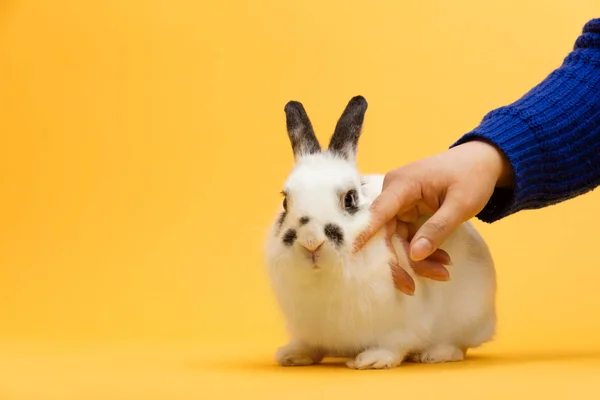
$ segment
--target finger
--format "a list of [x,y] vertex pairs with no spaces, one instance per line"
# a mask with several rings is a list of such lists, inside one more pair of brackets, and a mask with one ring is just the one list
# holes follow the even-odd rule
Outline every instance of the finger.
[[[386,245],[390,254],[390,259],[389,264],[392,274],[393,281],[396,288],[403,293],[411,296],[414,295],[415,285],[413,278],[399,265],[397,254],[392,243],[392,236],[395,231],[387,231],[391,234],[385,236]],[[387,224],[392,226],[396,224]]]
[[393,217],[386,225],[386,230],[385,243],[387,247],[391,257],[391,261],[398,264],[398,260],[396,252],[392,243],[392,239],[393,235],[396,230],[397,220]]
[[408,223],[413,223],[417,221],[419,216],[419,212],[416,206],[409,210],[399,215],[398,214],[398,219],[401,221]]
[[440,263],[433,261],[429,259],[424,260],[411,262],[411,265],[416,274],[429,279],[437,281],[450,281],[450,274],[448,270]]
[[457,196],[449,193],[444,202],[436,213],[425,222],[417,232],[411,242],[410,251],[410,256],[413,261],[419,261],[423,260],[432,254],[448,237],[461,223],[468,218],[465,218],[465,208],[463,204],[457,200]]
[[411,242],[413,238],[417,231],[417,227],[412,223],[408,224],[407,223],[408,232],[407,241]]
[[371,206],[371,218],[368,225],[357,237],[353,245],[353,251],[354,253],[358,252],[371,237],[375,235],[379,230],[384,225],[395,217],[398,201],[394,193],[388,190],[389,191],[383,191],[375,200]]
[[392,235],[386,235],[385,238],[385,244],[390,254],[390,263],[393,263],[398,264],[398,256],[396,253],[396,249],[395,251],[394,246],[392,243]]
[[[424,260],[420,261],[409,261],[412,269],[419,275],[426,278],[438,281],[448,281],[450,277],[449,271],[445,268],[443,262],[441,262],[432,255],[428,258]],[[407,254],[409,250],[408,247],[409,247],[408,243],[403,242],[402,244]]]
[[415,289],[415,283],[413,279],[399,264],[394,262],[390,262],[391,271],[395,287],[402,292],[410,296],[414,295]]
[[398,220],[396,218],[392,218],[391,220],[386,223],[386,236],[390,238],[391,238],[394,233],[398,230],[399,226]]
[[[388,234],[389,236],[393,225],[396,225],[396,229],[395,234],[399,236],[402,240],[400,241],[403,243],[406,254],[409,254],[409,247],[408,243],[412,238],[416,232],[416,228],[413,224],[409,224],[398,221],[394,221],[393,218],[388,224]],[[445,250],[437,249],[426,259],[444,265],[451,265],[452,263],[451,258]]]
[[405,184],[396,184],[392,183],[375,199],[370,208],[371,214],[371,220],[366,229],[361,232],[356,239],[353,246],[353,253],[358,252],[371,237],[384,225],[399,213],[403,213],[406,209],[412,207],[418,200],[420,192],[415,190],[411,185]]
[[447,252],[441,249],[437,249],[425,260],[430,260],[435,262],[440,263],[443,265],[452,265],[452,261],[451,258]]
[[400,221],[397,221],[395,225],[396,225],[396,229],[394,233],[400,237],[404,241],[408,242],[409,233],[409,229],[408,224]]

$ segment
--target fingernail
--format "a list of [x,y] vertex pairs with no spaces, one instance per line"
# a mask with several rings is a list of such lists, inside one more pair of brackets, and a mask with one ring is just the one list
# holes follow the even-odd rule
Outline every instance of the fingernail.
[[424,259],[429,256],[432,252],[433,246],[429,240],[425,238],[420,238],[416,240],[413,246],[411,246],[411,253],[410,255],[413,261],[420,261]]
[[414,296],[415,289],[413,284],[405,281],[404,279],[400,279],[401,273],[400,275],[398,271],[402,268],[396,263],[391,261],[388,263],[391,269],[393,281],[394,281],[394,286],[400,291],[405,294],[409,296]]
[[396,284],[396,288],[406,295],[410,296],[414,296],[414,294],[415,290],[411,287],[409,285],[403,284]]
[[435,254],[438,252],[434,252],[430,257],[433,261],[433,257],[435,257],[435,260],[443,265],[448,266],[454,265],[453,264],[452,260],[450,257],[447,253],[443,253]]

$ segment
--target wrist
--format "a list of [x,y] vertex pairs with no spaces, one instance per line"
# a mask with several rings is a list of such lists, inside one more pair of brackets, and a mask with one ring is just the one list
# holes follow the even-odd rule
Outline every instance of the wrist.
[[490,172],[492,177],[496,183],[495,187],[508,189],[513,187],[514,180],[512,167],[508,159],[502,151],[494,144],[484,139],[478,138],[474,138],[474,139],[463,144],[473,147],[472,151],[476,152],[482,156],[482,161],[485,165],[486,171]]
[[512,167],[508,159],[504,153],[493,143],[481,140],[490,150],[490,157],[496,165],[498,173],[497,172],[496,187],[503,188],[512,188],[514,180]]

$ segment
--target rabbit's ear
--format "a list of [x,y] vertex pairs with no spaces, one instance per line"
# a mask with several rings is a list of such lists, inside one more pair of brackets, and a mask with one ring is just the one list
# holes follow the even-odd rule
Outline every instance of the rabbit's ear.
[[286,123],[288,135],[290,140],[294,155],[294,158],[297,159],[304,155],[314,154],[322,151],[314,132],[312,125],[302,104],[296,101],[291,101],[286,104],[284,109],[286,116]]
[[360,96],[356,96],[351,99],[345,109],[337,123],[335,130],[330,140],[329,147],[329,151],[346,159],[350,160],[355,158],[357,149],[358,141],[361,134],[365,114],[368,104],[364,97]]

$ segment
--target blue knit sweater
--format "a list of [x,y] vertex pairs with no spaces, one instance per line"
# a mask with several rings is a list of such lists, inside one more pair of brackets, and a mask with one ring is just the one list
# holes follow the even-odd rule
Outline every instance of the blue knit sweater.
[[491,141],[505,154],[514,171],[514,186],[512,190],[496,189],[487,205],[477,216],[482,221],[491,223],[521,210],[546,207],[591,191],[600,184],[600,19],[593,19],[584,25],[582,33],[577,39],[573,50],[564,60],[562,65],[516,102],[492,111],[485,116],[479,126],[459,139],[452,147],[475,138]]

